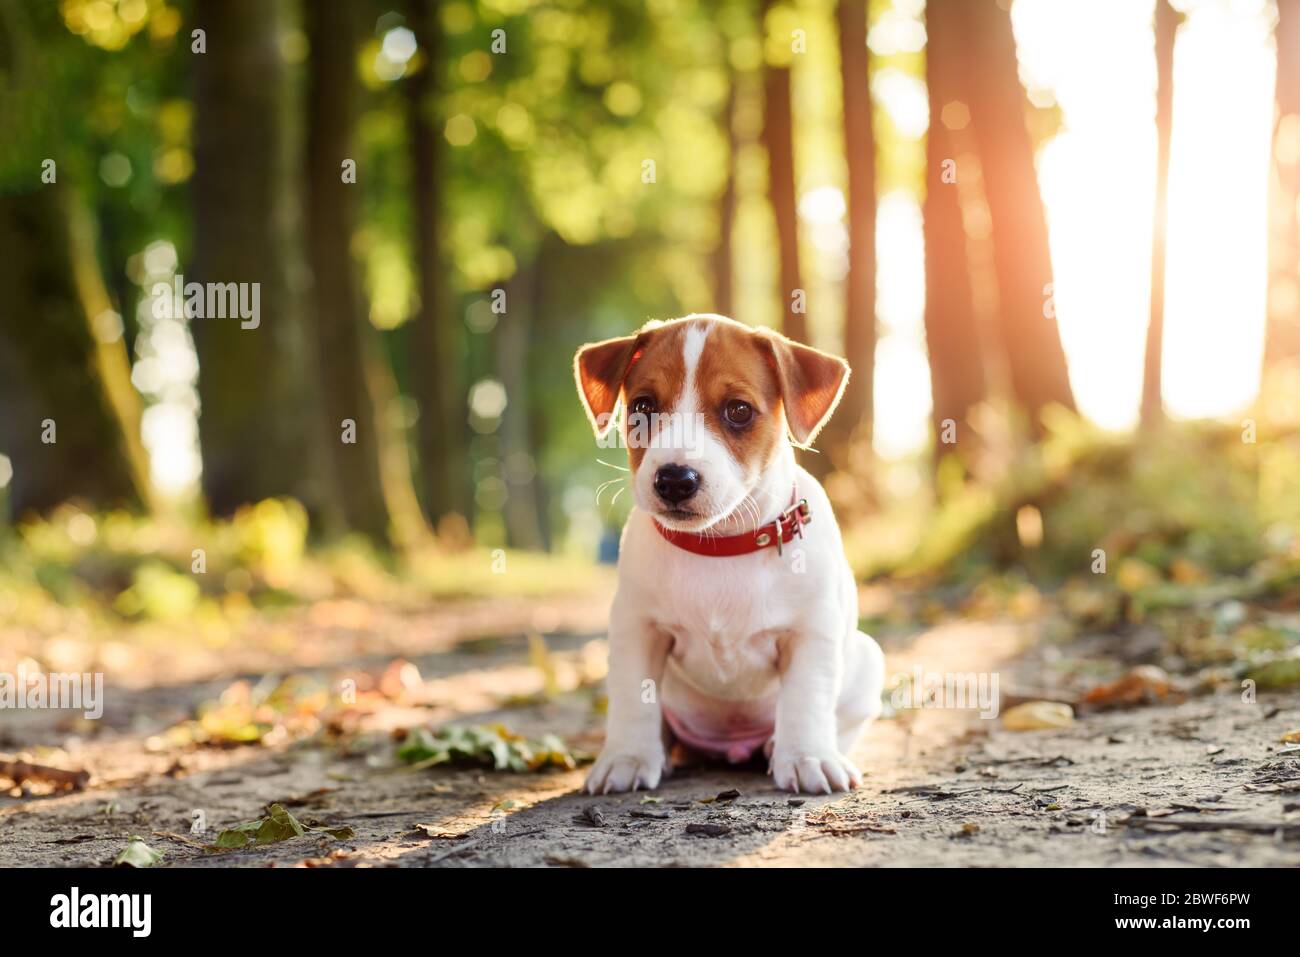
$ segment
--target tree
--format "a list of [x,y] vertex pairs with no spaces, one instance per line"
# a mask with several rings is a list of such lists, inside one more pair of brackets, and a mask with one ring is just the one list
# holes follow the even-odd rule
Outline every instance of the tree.
[[506,307],[496,326],[497,372],[506,391],[507,401],[498,431],[503,478],[506,488],[503,516],[508,545],[515,548],[539,550],[546,548],[546,538],[540,508],[536,470],[538,458],[532,409],[532,384],[528,361],[538,312],[542,309],[540,276],[544,274],[547,240],[542,240],[535,259],[520,266],[506,287]]
[[1276,31],[1277,65],[1276,93],[1277,121],[1274,133],[1275,192],[1271,207],[1268,308],[1268,319],[1265,358],[1266,365],[1280,359],[1300,357],[1300,0],[1277,0],[1278,20]]
[[1150,315],[1146,340],[1141,415],[1143,426],[1152,426],[1163,419],[1162,392],[1162,364],[1167,236],[1167,202],[1169,163],[1172,125],[1173,87],[1173,56],[1176,33],[1181,17],[1166,0],[1155,0],[1155,51],[1157,71],[1156,108],[1157,143],[1157,161],[1151,269]]
[[1073,410],[1075,406],[1056,322],[1051,307],[1052,274],[1046,219],[1038,185],[1031,142],[1026,123],[1026,99],[1018,77],[1016,49],[1009,13],[995,0],[971,0],[943,8],[963,15],[964,80],[992,229],[994,267],[999,297],[997,332],[1007,362],[1013,394],[1030,417],[1031,430],[1039,430],[1041,410],[1052,402]]
[[448,273],[440,234],[444,220],[442,185],[447,173],[442,132],[436,121],[440,71],[444,68],[441,29],[428,0],[407,0],[408,23],[426,60],[404,83],[415,214],[415,254],[420,300],[411,335],[417,354],[411,370],[418,409],[417,435],[425,513],[434,524],[449,513],[469,514],[464,478],[463,421],[456,397],[464,393],[460,363],[452,358],[460,352],[459,325],[452,317],[444,278]]
[[718,201],[718,242],[714,250],[712,274],[714,285],[713,295],[714,309],[717,313],[734,318],[733,263],[734,249],[732,236],[738,204],[736,181],[737,166],[736,159],[739,147],[735,126],[738,92],[735,70],[729,67],[727,71],[728,93],[721,119],[727,142],[727,154],[724,187]]
[[[799,242],[793,136],[793,123],[790,66],[764,62],[764,112],[762,138],[768,159],[768,191],[777,229],[780,291],[784,334],[797,341],[807,343],[807,328],[799,256]],[[772,5],[770,0],[763,7],[765,18]],[[797,292],[801,301],[792,304],[792,298]]]
[[193,23],[205,31],[206,52],[194,55],[196,131],[193,189],[194,254],[186,282],[259,284],[260,315],[257,327],[247,329],[238,318],[201,318],[190,323],[200,361],[199,392],[200,401],[199,436],[203,463],[202,488],[212,513],[225,516],[241,505],[277,495],[301,494],[308,433],[301,415],[306,364],[301,353],[300,331],[294,328],[287,289],[283,241],[278,231],[283,200],[289,192],[280,161],[281,103],[284,75],[278,44],[278,6],[255,0],[199,0]]
[[970,409],[985,398],[986,388],[982,342],[976,316],[959,189],[958,139],[949,123],[965,129],[968,108],[962,100],[961,26],[953,7],[967,0],[929,0],[926,11],[926,72],[930,118],[926,147],[926,190],[923,208],[926,282],[925,329],[930,368],[936,460],[948,449],[947,436],[962,450],[969,432],[968,419]]
[[307,217],[309,256],[313,281],[313,311],[316,321],[316,349],[323,386],[323,428],[329,435],[332,470],[340,492],[339,499],[346,526],[379,541],[388,541],[391,531],[381,472],[382,433],[374,399],[366,377],[366,364],[378,361],[350,249],[355,225],[354,193],[358,189],[353,140],[358,104],[358,89],[354,67],[360,32],[357,14],[362,8],[349,4],[328,7],[309,3],[306,8],[306,30],[311,48],[307,102]]
[[875,144],[872,126],[872,107],[868,81],[867,22],[867,0],[840,0],[837,6],[839,35],[845,152],[847,168],[848,252],[842,350],[853,371],[844,396],[830,425],[831,455],[842,461],[847,445],[853,441],[871,442],[873,393],[876,334],[875,297],[876,271],[875,238],[876,221]]
[[140,507],[149,500],[145,456],[138,437],[138,408],[120,335],[95,334],[95,321],[111,320],[107,295],[89,239],[87,219],[75,216],[75,200],[60,187],[48,184],[28,193],[0,197],[0,287],[6,294],[0,317],[0,448],[12,459],[13,473],[9,494],[13,514],[47,511],[74,497],[94,507]]

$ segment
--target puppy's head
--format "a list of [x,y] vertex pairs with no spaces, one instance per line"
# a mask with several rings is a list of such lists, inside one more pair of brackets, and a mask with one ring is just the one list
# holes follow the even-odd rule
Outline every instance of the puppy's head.
[[620,406],[625,410],[621,427],[629,454],[636,504],[670,529],[701,532],[739,509],[758,486],[765,470],[791,438],[800,446],[811,444],[839,401],[850,371],[844,360],[794,342],[768,329],[754,330],[721,316],[693,315],[676,321],[650,323],[635,335],[582,346],[574,360],[579,395],[598,438],[603,438],[613,426]]

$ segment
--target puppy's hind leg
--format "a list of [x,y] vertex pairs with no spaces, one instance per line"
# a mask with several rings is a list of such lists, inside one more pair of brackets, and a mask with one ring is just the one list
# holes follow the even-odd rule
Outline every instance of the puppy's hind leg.
[[845,677],[836,708],[839,753],[849,757],[869,723],[881,714],[885,672],[885,663],[883,653],[874,639],[859,630],[848,636],[845,649]]

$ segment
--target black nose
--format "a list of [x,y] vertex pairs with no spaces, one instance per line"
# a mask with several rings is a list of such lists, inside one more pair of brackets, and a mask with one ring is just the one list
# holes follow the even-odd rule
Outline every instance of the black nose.
[[669,465],[660,468],[655,474],[654,487],[657,494],[669,504],[676,505],[688,499],[698,491],[701,481],[699,473],[693,469],[682,465]]

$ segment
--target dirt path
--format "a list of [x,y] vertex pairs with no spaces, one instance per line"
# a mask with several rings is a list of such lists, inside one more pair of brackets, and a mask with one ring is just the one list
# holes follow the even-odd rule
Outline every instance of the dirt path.
[[[523,734],[559,733],[585,749],[598,747],[600,720],[588,680],[604,649],[599,636],[550,637],[552,680],[570,689],[542,703],[502,706],[502,695],[530,696],[542,688],[524,636],[472,642],[432,641],[414,631],[408,642],[390,640],[383,652],[409,655],[425,680],[427,703],[377,714],[362,734],[328,745],[316,739],[273,747],[144,750],[146,738],[229,683],[227,677],[118,695],[97,734],[67,755],[94,772],[91,789],[76,794],[0,796],[0,865],[106,865],[134,834],[167,853],[162,866],[310,866],[1050,865],[1300,864],[1300,755],[1277,743],[1281,733],[1300,726],[1300,693],[1272,694],[1246,705],[1236,693],[1193,698],[1178,704],[1088,716],[1064,730],[1015,733],[970,711],[921,710],[877,723],[856,756],[868,782],[852,795],[795,798],[774,790],[761,769],[682,768],[656,793],[589,798],[576,793],[584,772],[506,773],[401,767],[393,759],[392,727],[443,721],[503,722]],[[1029,625],[957,623],[932,629],[888,648],[891,673],[909,673],[915,664],[932,671],[998,671],[1004,686],[1045,687],[1050,659]],[[200,848],[222,828],[257,818],[268,803],[281,802],[300,818],[354,827],[352,839],[304,837],[263,848],[214,855]],[[38,723],[22,729],[26,741],[66,742],[67,733]],[[207,830],[191,832],[197,813]]]

